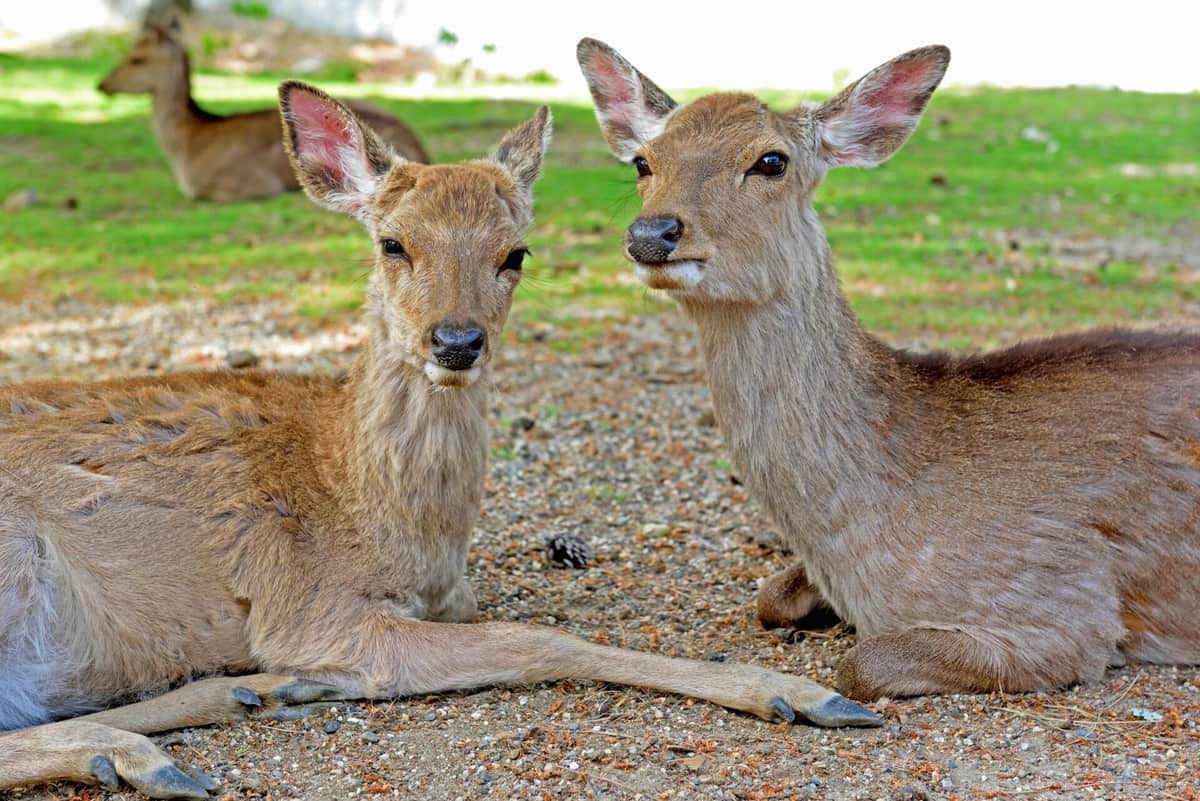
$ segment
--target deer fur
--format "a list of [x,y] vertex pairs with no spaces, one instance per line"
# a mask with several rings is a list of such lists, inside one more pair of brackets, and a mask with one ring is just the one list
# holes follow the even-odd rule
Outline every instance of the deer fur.
[[[915,354],[889,347],[863,329],[841,292],[830,251],[810,199],[829,167],[882,163],[906,141],[948,65],[949,51],[937,46],[911,51],[875,69],[825,103],[775,113],[753,96],[722,92],[680,107],[606,44],[585,38],[577,51],[612,152],[639,167],[640,221],[678,221],[668,255],[637,265],[648,286],[666,289],[698,329],[718,423],[740,476],[783,533],[799,561],[765,583],[759,607],[764,624],[785,625],[825,602],[856,628],[861,641],[840,662],[835,686],[854,699],[960,691],[1030,691],[1100,678],[1107,664],[1131,660],[1165,663],[1200,663],[1200,405],[1200,336],[1183,332],[1106,330],[1043,339],[985,355]],[[626,237],[626,253],[656,253],[636,238],[650,235],[635,221]],[[771,152],[787,157],[786,173],[768,177],[760,161]]]
[[[772,719],[800,716],[822,725],[878,725],[877,716],[806,679],[741,665],[694,662],[599,646],[551,628],[499,623],[473,624],[477,606],[463,571],[482,497],[489,440],[486,412],[491,354],[509,311],[532,210],[532,191],[551,132],[548,108],[505,136],[492,160],[429,167],[404,161],[344,106],[305,84],[287,82],[280,91],[288,148],[301,182],[314,201],[362,220],[377,254],[366,298],[367,341],[344,382],[317,377],[220,373],[137,378],[90,384],[32,383],[0,388],[0,729],[44,724],[0,736],[0,788],[61,778],[115,785],[121,777],[149,795],[204,797],[209,786],[178,771],[141,733],[268,713],[284,704],[347,697],[375,698],[568,677],[591,678],[685,693]],[[475,365],[439,366],[431,348],[431,330],[446,320],[469,320],[487,335]],[[166,695],[72,720],[48,721],[182,683]],[[265,673],[184,683],[197,674]]]
[[[148,24],[124,58],[100,83],[98,89],[108,95],[123,93],[152,95],[152,127],[181,191],[190,198],[224,201],[266,197],[300,188],[283,146],[278,111],[272,108],[226,115],[213,114],[200,107],[191,96],[191,75],[187,51],[165,26]],[[402,157],[410,161],[427,162],[429,157],[413,130],[401,120],[368,102],[352,101],[345,104],[373,127]]]

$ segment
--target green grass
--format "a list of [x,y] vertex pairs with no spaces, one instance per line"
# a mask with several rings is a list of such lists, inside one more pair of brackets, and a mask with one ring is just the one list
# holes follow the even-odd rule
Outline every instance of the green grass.
[[[1200,96],[1158,96],[1087,89],[939,92],[916,135],[894,160],[875,170],[842,170],[831,173],[816,200],[854,306],[870,328],[945,344],[994,341],[1012,333],[1064,329],[1090,323],[1160,318],[1200,298],[1194,271],[1118,258],[1062,264],[1039,238],[1092,237],[1200,242],[1200,180],[1193,175],[1128,177],[1119,168],[1129,162],[1152,168],[1200,160]],[[316,208],[298,192],[268,200],[224,205],[189,201],[178,192],[149,129],[147,97],[104,98],[93,89],[114,58],[51,59],[0,55],[0,197],[31,187],[41,202],[23,211],[0,214],[0,298],[79,296],[118,303],[202,296],[224,301],[281,296],[317,318],[336,319],[359,305],[370,245],[355,222]],[[596,309],[638,313],[670,307],[637,285],[619,253],[620,233],[638,209],[632,172],[609,157],[588,106],[555,104],[556,135],[544,177],[537,187],[537,221],[529,241],[534,254],[513,315],[522,319],[571,323],[581,335],[597,333]],[[369,97],[412,122],[439,162],[481,156],[509,126],[529,116],[533,104],[493,100],[395,101],[380,97],[381,86],[333,81],[322,84],[335,94]],[[215,112],[260,107],[272,103],[279,75],[241,76],[202,72],[196,79],[196,95]],[[1049,134],[1055,145],[1022,136],[1031,125]],[[1020,250],[1009,249],[1013,232],[1022,232]],[[565,337],[551,346],[570,351],[575,346]],[[776,94],[776,104],[796,100]]]

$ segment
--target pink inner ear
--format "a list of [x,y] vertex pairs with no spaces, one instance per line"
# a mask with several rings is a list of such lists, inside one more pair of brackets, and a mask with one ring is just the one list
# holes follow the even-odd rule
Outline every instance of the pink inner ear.
[[928,93],[933,65],[921,59],[893,64],[881,84],[863,98],[875,112],[880,113],[885,117],[896,117],[908,116],[914,113],[914,106],[919,98],[925,97]]
[[319,96],[303,91],[293,91],[289,97],[288,107],[295,137],[295,147],[297,154],[302,160],[317,163],[336,179],[343,178],[342,163],[339,150],[357,150],[356,135],[336,109]]
[[594,87],[600,96],[600,103],[605,114],[613,123],[628,124],[632,119],[631,110],[636,98],[634,88],[627,73],[615,62],[602,58],[592,60],[591,71]]

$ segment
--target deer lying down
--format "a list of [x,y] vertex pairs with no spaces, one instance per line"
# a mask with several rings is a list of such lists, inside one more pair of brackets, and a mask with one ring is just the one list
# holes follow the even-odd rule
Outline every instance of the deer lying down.
[[647,286],[666,289],[699,329],[716,416],[740,475],[779,526],[800,560],[767,582],[759,602],[761,619],[778,624],[804,616],[821,598],[856,628],[862,640],[840,663],[835,686],[854,699],[960,691],[1032,690],[1097,679],[1112,661],[1200,663],[1200,335],[1110,330],[1041,340],[986,355],[916,354],[892,349],[863,330],[840,291],[828,245],[810,200],[829,167],[879,165],[910,135],[950,60],[945,47],[915,49],[877,68],[823,104],[774,113],[749,94],[713,94],[681,107],[605,44],[585,38],[577,50],[604,134],[616,157],[635,166],[644,209],[628,229],[624,249]]
[[694,662],[599,646],[553,629],[510,624],[462,625],[476,617],[476,602],[464,576],[469,539],[482,498],[489,439],[486,412],[489,363],[521,274],[532,195],[551,128],[547,108],[502,139],[494,160],[428,167],[402,160],[344,107],[313,88],[291,81],[279,90],[291,157],[304,188],[318,204],[359,218],[370,233],[376,254],[365,310],[369,336],[346,381],[264,374],[190,374],[88,384],[34,383],[0,389],[0,729],[40,724],[199,674],[265,672],[197,681],[151,700],[0,736],[0,788],[61,778],[114,785],[120,776],[148,795],[205,797],[205,785],[179,772],[141,733],[211,723],[314,699],[391,697],[497,684],[580,677],[680,692],[771,719],[801,717],[820,725],[877,725],[878,717],[808,680],[741,665]]
[[[185,48],[163,27],[148,24],[125,58],[100,82],[98,89],[107,94],[127,93],[152,95],[152,125],[158,141],[166,155],[179,189],[190,198],[224,201],[266,197],[300,188],[282,142],[278,111],[273,108],[221,116],[202,110],[191,97],[189,60]],[[416,135],[404,122],[384,110],[367,103],[350,101],[347,105],[406,160],[424,162],[430,160]]]

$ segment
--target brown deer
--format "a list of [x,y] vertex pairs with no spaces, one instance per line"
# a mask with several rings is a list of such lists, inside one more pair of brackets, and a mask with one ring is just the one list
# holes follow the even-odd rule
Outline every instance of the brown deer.
[[[285,151],[277,110],[272,108],[220,116],[201,109],[191,95],[189,58],[185,49],[166,27],[149,23],[125,57],[98,85],[100,91],[110,95],[119,93],[152,94],[152,127],[181,191],[190,198],[226,201],[267,197],[300,188]],[[416,135],[404,122],[373,104],[349,101],[346,105],[368,124],[406,160],[421,162],[430,160]]]
[[777,625],[801,617],[823,600],[856,628],[861,641],[839,664],[835,686],[855,699],[961,691],[1026,691],[1097,679],[1109,664],[1127,659],[1166,663],[1200,663],[1200,335],[1107,330],[1035,341],[986,355],[916,354],[891,348],[863,330],[843,295],[811,197],[829,167],[879,165],[911,134],[950,60],[946,47],[916,49],[883,64],[824,103],[775,113],[750,94],[720,93],[681,106],[605,44],[585,38],[577,50],[605,137],[617,157],[635,166],[644,208],[625,233],[625,251],[647,286],[666,289],[699,329],[717,420],[740,475],[783,532],[799,561],[767,582],[760,599],[760,619]]
[[[36,383],[0,388],[0,729],[44,724],[0,736],[0,788],[61,778],[116,786],[119,776],[149,795],[204,797],[208,785],[179,771],[141,734],[221,721],[315,699],[392,697],[501,683],[526,683],[566,677],[590,678],[691,695],[770,719],[802,717],[819,725],[877,725],[879,717],[806,679],[742,665],[695,662],[600,646],[550,628],[500,623],[472,624],[477,604],[464,576],[467,549],[483,493],[489,434],[486,418],[489,363],[520,277],[533,196],[551,126],[546,107],[502,139],[493,160],[428,167],[403,160],[344,106],[303,83],[287,82],[279,90],[290,155],[304,189],[317,203],[360,219],[375,245],[366,303],[367,341],[345,381],[269,374],[187,374],[86,384]],[[146,701],[59,722],[45,723],[203,674],[264,672],[200,680]]]

